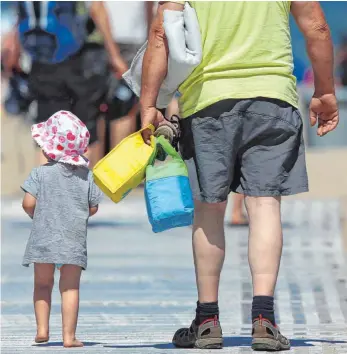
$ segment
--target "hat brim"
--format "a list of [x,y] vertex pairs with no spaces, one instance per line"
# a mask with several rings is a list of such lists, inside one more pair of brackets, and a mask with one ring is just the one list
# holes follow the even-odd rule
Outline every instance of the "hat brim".
[[73,156],[69,156],[65,155],[58,160],[59,162],[77,166],[83,166],[88,167],[90,162],[89,161],[85,156],[81,155]]
[[83,166],[88,167],[90,162],[89,161],[85,156],[81,155],[65,155],[61,157],[57,158],[53,158],[48,155],[51,155],[51,151],[47,148],[47,142],[45,138],[44,131],[45,133],[45,123],[39,123],[33,125],[31,130],[32,136],[33,139],[48,157],[55,161],[72,165],[77,166]]

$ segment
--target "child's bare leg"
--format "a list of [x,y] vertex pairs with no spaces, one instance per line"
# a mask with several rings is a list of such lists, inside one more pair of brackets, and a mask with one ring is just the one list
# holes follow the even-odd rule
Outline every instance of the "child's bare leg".
[[62,302],[62,311],[63,333],[63,339],[64,347],[79,347],[83,346],[83,343],[77,340],[75,336],[77,324],[78,317],[79,303],[79,291],[81,271],[81,267],[74,265],[63,265],[60,271],[61,273],[59,286],[61,294]]
[[35,342],[39,343],[48,341],[49,337],[49,321],[51,306],[51,296],[54,283],[54,272],[55,266],[53,264],[34,263],[34,293],[33,297],[37,327],[37,334],[35,340]]

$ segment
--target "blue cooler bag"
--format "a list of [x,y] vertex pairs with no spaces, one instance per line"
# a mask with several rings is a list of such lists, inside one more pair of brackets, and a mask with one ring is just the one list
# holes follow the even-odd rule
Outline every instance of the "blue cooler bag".
[[148,216],[153,232],[158,233],[172,228],[192,225],[193,220],[194,208],[192,193],[188,177],[187,167],[179,154],[162,135],[156,139],[156,148],[161,147],[167,155],[165,161],[160,163],[155,158],[146,170],[145,197]]

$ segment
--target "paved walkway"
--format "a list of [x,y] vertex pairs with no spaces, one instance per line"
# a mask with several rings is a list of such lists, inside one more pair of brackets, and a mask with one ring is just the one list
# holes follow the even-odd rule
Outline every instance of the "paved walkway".
[[[118,205],[107,203],[101,206],[100,214],[91,221],[89,236],[89,268],[83,275],[81,289],[81,302],[78,337],[86,343],[85,348],[70,350],[63,349],[61,343],[61,324],[58,292],[55,287],[51,323],[51,342],[45,347],[31,346],[35,331],[35,322],[31,303],[33,277],[32,270],[21,267],[21,260],[30,228],[30,220],[21,212],[19,201],[5,201],[2,205],[3,218],[2,227],[2,344],[2,353],[113,353],[187,353],[187,350],[175,350],[170,343],[174,331],[181,326],[189,324],[193,317],[196,295],[189,229],[178,229],[160,234],[153,234],[148,224],[142,199],[138,197],[130,197]],[[347,353],[347,272],[341,244],[339,220],[339,205],[337,201],[302,201],[290,200],[284,203],[283,212],[285,243],[283,258],[276,294],[277,320],[283,333],[292,337],[292,353],[327,354]],[[220,310],[226,347],[217,353],[250,353],[250,310],[252,298],[250,276],[247,263],[247,228],[228,228],[227,233],[227,256],[221,282]]]

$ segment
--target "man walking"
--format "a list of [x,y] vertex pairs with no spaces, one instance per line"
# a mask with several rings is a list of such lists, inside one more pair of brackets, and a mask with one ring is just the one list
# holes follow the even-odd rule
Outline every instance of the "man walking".
[[[193,232],[193,248],[198,294],[196,316],[189,328],[178,329],[172,341],[177,347],[218,348],[222,347],[222,331],[219,321],[218,294],[219,282],[225,254],[224,219],[227,197],[230,191],[239,192],[245,195],[245,202],[249,220],[249,262],[253,281],[252,328],[252,347],[257,350],[282,350],[290,348],[289,340],[280,333],[275,321],[274,306],[274,293],[282,251],[282,231],[280,214],[281,196],[289,195],[308,191],[304,145],[302,133],[303,125],[298,108],[298,98],[295,78],[292,73],[293,63],[289,25],[289,14],[293,15],[305,38],[314,74],[315,91],[310,106],[310,120],[312,127],[318,122],[317,134],[322,136],[335,129],[338,123],[338,109],[335,94],[333,74],[333,48],[328,25],[318,2],[192,2],[192,7],[196,10],[201,32],[203,51],[202,62],[179,88],[182,132],[180,143],[181,153],[187,164],[195,202],[195,214]],[[158,124],[162,116],[155,106],[159,89],[167,73],[168,48],[163,27],[163,11],[167,9],[183,11],[183,2],[165,2],[160,4],[150,32],[148,48],[144,57],[140,103],[143,128],[150,123]],[[151,132],[146,131],[144,138],[147,142]]]

